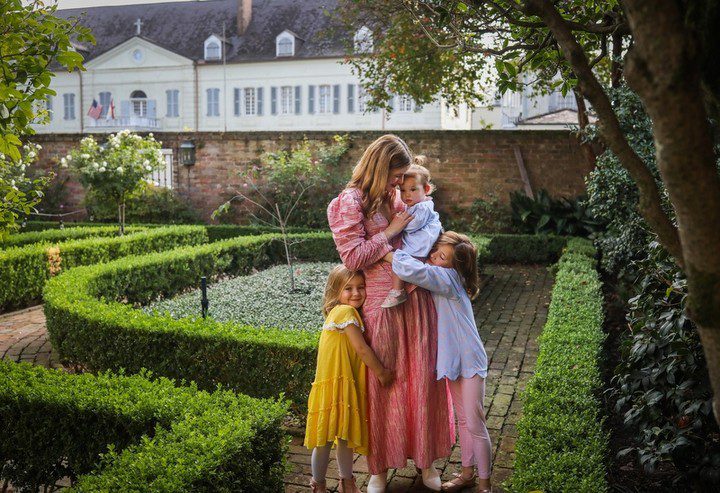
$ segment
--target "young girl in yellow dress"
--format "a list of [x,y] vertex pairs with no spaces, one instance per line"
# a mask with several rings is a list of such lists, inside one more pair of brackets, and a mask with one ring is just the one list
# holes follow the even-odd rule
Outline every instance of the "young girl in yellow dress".
[[358,311],[366,299],[364,275],[360,272],[352,272],[340,264],[331,271],[326,284],[323,303],[323,313],[326,317],[319,343],[316,373],[309,398],[305,442],[306,447],[313,450],[311,462],[313,478],[311,484],[313,493],[323,493],[327,490],[325,480],[331,448],[334,442],[337,447],[336,454],[340,478],[338,492],[343,493],[360,493],[353,476],[353,453],[367,454],[368,441],[366,402],[366,367],[370,368],[383,385],[389,385],[393,379],[392,371],[385,369],[363,338],[364,325]]

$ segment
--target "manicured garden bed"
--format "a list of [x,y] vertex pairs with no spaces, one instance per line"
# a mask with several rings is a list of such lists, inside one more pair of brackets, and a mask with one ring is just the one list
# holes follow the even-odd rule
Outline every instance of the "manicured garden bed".
[[[11,235],[4,240],[0,242],[0,249],[16,247],[39,243],[55,243],[82,239],[92,237],[112,237],[118,235],[118,227],[111,225],[102,225],[98,226],[91,226],[69,227],[62,229],[48,229],[40,231],[33,231]],[[147,227],[141,226],[127,226],[125,232],[129,234],[147,229]]]
[[280,424],[287,409],[286,403],[273,400],[259,400],[227,391],[203,392],[193,386],[177,387],[167,379],[149,379],[147,374],[132,376],[77,374],[0,361],[0,459],[3,465],[1,478],[34,492],[42,485],[51,485],[64,476],[78,477],[75,486],[65,491],[88,492],[159,492],[282,491],[286,443]]

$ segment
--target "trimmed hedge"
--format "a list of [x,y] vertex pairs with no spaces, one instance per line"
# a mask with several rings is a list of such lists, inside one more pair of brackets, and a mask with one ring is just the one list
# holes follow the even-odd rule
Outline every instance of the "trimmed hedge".
[[[29,245],[35,243],[54,243],[92,237],[110,237],[117,236],[118,230],[118,226],[112,226],[104,225],[102,226],[94,226],[72,227],[61,229],[49,229],[16,234],[10,236],[3,241],[0,241],[0,249]],[[140,226],[129,226],[124,230],[128,235],[148,228]]]
[[517,426],[519,436],[516,446],[515,470],[511,479],[511,490],[517,492],[537,491],[554,492],[604,492],[609,489],[605,478],[608,438],[602,427],[601,404],[597,396],[602,387],[599,363],[604,336],[603,329],[603,300],[594,258],[595,251],[589,240],[571,239],[557,265],[557,270],[547,322],[540,337],[540,349],[534,375],[530,380],[524,395],[523,415]]
[[51,275],[51,267],[47,251],[51,248],[58,248],[54,256],[60,258],[60,268],[64,270],[83,265],[95,264],[130,255],[171,249],[179,245],[197,245],[208,241],[207,234],[203,226],[174,226],[141,231],[121,237],[97,238],[89,238],[53,244],[37,244],[0,250],[0,310],[25,307],[40,298],[43,287]]
[[164,492],[177,491],[210,492],[249,492],[282,491],[286,443],[281,426],[288,404],[273,400],[259,400],[222,390],[210,393],[200,391],[194,386],[176,387],[172,381],[162,378],[152,381],[147,374],[127,377],[109,374],[92,375],[88,373],[77,375],[21,364],[0,361],[0,423],[4,432],[0,435],[0,460],[3,465],[1,478],[10,480],[16,486],[36,491],[40,485],[51,484],[65,476],[79,479],[69,492]]
[[505,264],[517,263],[532,264],[549,264],[557,261],[563,248],[568,241],[567,237],[548,235],[525,235],[497,234],[488,236],[487,249],[487,255],[494,263]]

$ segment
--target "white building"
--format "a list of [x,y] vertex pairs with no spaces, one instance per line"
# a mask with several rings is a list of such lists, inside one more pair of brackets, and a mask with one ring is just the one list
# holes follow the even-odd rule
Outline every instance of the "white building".
[[[358,55],[372,50],[372,31],[361,26],[356,33],[327,35],[331,20],[324,12],[337,7],[337,0],[209,0],[193,2],[183,1],[59,10],[56,14],[66,18],[80,17],[82,24],[92,29],[97,45],[76,47],[85,57],[86,71],[69,73],[59,69],[50,87],[58,93],[48,101],[52,121],[35,127],[38,133],[68,133],[113,132],[125,128],[140,131],[367,130],[504,128],[515,126],[520,119],[537,115],[553,104],[550,98],[535,100],[515,95],[503,97],[496,106],[471,111],[464,106],[450,108],[442,101],[420,107],[410,98],[396,94],[392,99],[393,112],[366,111],[363,92],[349,65],[342,63],[350,44]],[[103,107],[98,119],[87,115],[94,101]]]

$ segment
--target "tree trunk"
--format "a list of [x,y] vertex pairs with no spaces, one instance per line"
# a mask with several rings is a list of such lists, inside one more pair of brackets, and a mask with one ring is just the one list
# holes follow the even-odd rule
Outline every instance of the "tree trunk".
[[688,303],[689,315],[698,326],[714,394],[713,404],[716,420],[720,425],[720,177],[717,170],[711,128],[704,104],[700,78],[698,44],[693,33],[684,25],[684,14],[673,0],[661,0],[650,3],[637,0],[626,0],[625,8],[635,42],[627,57],[625,74],[628,82],[641,98],[653,123],[658,168],[676,213],[689,296]]
[[616,31],[612,35],[612,44],[611,77],[611,87],[616,88],[620,87],[622,79],[622,67],[619,60],[622,55],[622,47],[623,37],[621,33]]
[[[584,98],[578,90],[574,90],[573,92],[578,110],[578,123],[581,133],[583,133],[589,123],[587,109]],[[586,161],[591,168],[595,167],[597,159],[597,156],[594,150],[591,142],[583,141],[581,140],[580,144],[582,152]]]
[[275,206],[278,222],[280,227],[284,245],[290,280],[290,291],[293,292],[295,291],[295,287],[293,267],[290,252],[289,245],[289,241],[286,230],[286,226],[285,222],[282,218],[282,215],[280,211],[279,207],[276,203]]

